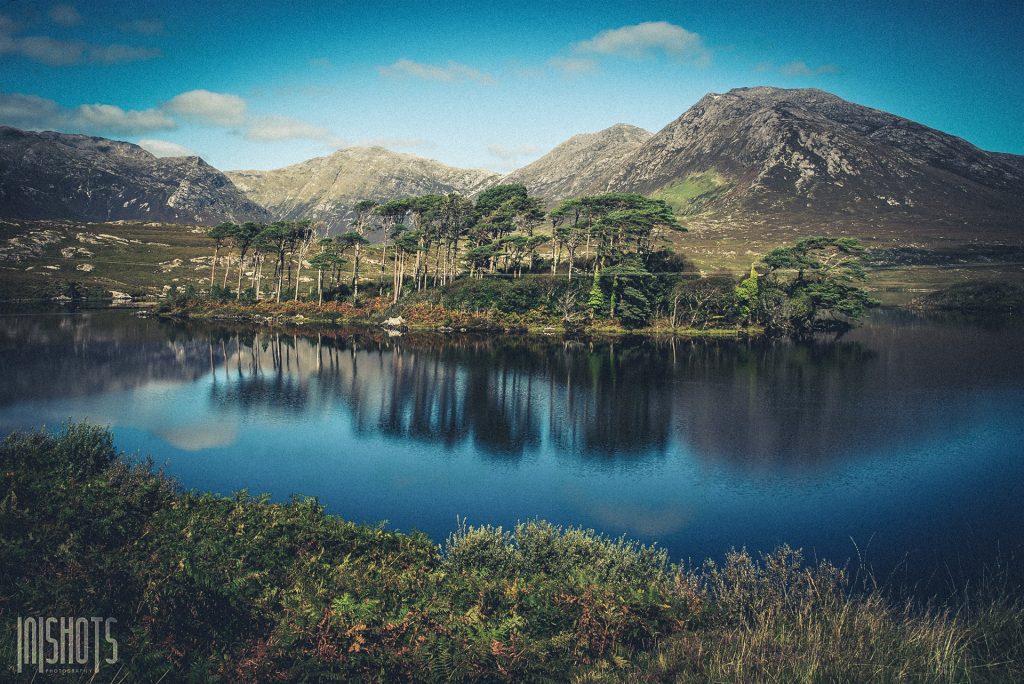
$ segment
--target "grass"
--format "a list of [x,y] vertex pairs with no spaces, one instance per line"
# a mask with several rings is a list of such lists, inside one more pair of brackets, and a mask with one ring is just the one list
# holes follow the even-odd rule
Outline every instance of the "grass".
[[682,216],[692,215],[700,211],[730,189],[733,184],[716,171],[712,170],[691,175],[660,190],[653,195],[654,199],[660,199],[666,201],[676,213]]
[[[102,668],[99,681],[271,681],[884,682],[1009,682],[1024,679],[1024,609],[1018,588],[992,584],[969,590],[945,602],[898,602],[868,582],[854,584],[844,571],[826,562],[807,564],[799,551],[783,547],[758,559],[743,551],[731,552],[723,563],[690,568],[671,564],[664,550],[534,520],[508,529],[462,525],[440,546],[424,536],[353,524],[326,514],[315,500],[296,498],[284,504],[240,493],[232,498],[182,491],[148,464],[117,454],[108,431],[88,425],[68,425],[59,433],[15,433],[0,444],[0,608],[8,634],[0,643],[0,658],[14,662],[14,615],[116,616],[121,661]],[[65,675],[66,681],[92,681],[90,673]]]
[[137,297],[161,295],[166,285],[180,284],[208,282],[212,246],[203,227],[132,222],[102,223],[1,221],[0,226],[0,243],[3,259],[0,268],[0,299],[48,297],[63,293],[68,282],[78,283],[85,294],[96,297],[109,296],[112,289]]

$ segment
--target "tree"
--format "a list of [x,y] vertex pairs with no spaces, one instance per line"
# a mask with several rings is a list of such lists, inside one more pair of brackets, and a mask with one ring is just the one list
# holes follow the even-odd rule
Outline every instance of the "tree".
[[252,246],[255,239],[262,229],[261,225],[254,222],[245,222],[237,227],[231,237],[232,242],[239,251],[238,274],[238,282],[236,296],[236,301],[241,299],[241,286],[244,268],[243,267],[245,257]]
[[[256,237],[257,248],[262,252],[272,253],[276,255],[275,264],[275,273],[277,284],[275,299],[279,303],[283,281],[285,256],[291,237],[291,228],[286,222],[275,222],[264,227]],[[262,271],[257,275],[257,297],[259,293],[259,281],[262,277]]]
[[[379,205],[374,209],[374,213],[381,218],[382,227],[384,232],[384,237],[382,247],[381,263],[379,275],[379,296],[383,296],[385,271],[386,267],[388,242],[398,225],[405,227],[402,223],[410,211],[410,199],[400,199],[390,201]],[[397,269],[397,254],[396,256],[396,271]]]
[[314,228],[311,221],[307,219],[294,222],[292,231],[295,238],[296,244],[295,250],[297,254],[296,276],[293,301],[298,301],[299,293],[299,287],[301,276],[302,264],[309,249],[319,234],[318,230]]
[[479,245],[471,248],[465,252],[464,258],[469,269],[471,279],[478,271],[482,280],[484,272],[490,263],[497,257],[502,254],[501,246],[496,243],[488,243],[483,245]]
[[[450,193],[444,197],[440,207],[440,217],[442,241],[444,242],[444,256],[440,276],[440,285],[444,286],[452,281],[456,274],[460,239],[467,235],[474,221],[474,205],[472,201],[456,193]],[[437,261],[441,261],[441,241],[439,241]]]
[[878,304],[859,285],[866,277],[862,262],[865,248],[856,239],[819,236],[801,238],[794,246],[775,248],[762,259],[768,274],[759,282],[762,322],[769,328],[804,336],[824,327],[849,327],[849,321],[860,319],[869,308]]
[[710,321],[724,319],[732,316],[736,309],[737,297],[736,293],[739,288],[732,276],[713,276],[709,277],[681,281],[673,289],[671,295],[673,304],[671,317],[673,329],[679,321],[678,311],[680,304],[688,317],[687,325],[691,328],[705,328]]
[[318,275],[317,281],[318,287],[318,305],[322,305],[323,301],[323,275],[324,271],[332,270],[339,265],[341,257],[329,247],[330,240],[321,240],[321,252],[313,256],[309,261],[311,267],[317,269]]
[[417,258],[417,269],[419,264],[422,251],[423,238],[420,230],[408,230],[396,231],[400,227],[404,230],[405,226],[401,226],[396,226],[395,244],[396,252],[395,282],[393,294],[393,302],[397,302],[401,296],[404,286],[406,263],[408,255],[415,253]]
[[600,272],[595,270],[593,278],[593,282],[588,294],[588,300],[587,305],[591,312],[591,319],[595,318],[600,311],[604,308],[606,302],[604,293],[600,281]]
[[416,234],[419,240],[416,251],[416,260],[414,274],[414,282],[418,291],[426,286],[426,277],[428,266],[425,256],[429,251],[431,244],[438,235],[438,221],[443,200],[443,196],[435,194],[429,194],[411,198],[409,206],[409,212],[412,228],[412,232]]
[[358,282],[359,274],[358,270],[360,247],[368,243],[367,239],[357,231],[353,230],[340,235],[335,238],[341,254],[353,247],[355,251],[352,276],[352,300],[354,305],[358,294]]
[[756,264],[751,264],[750,275],[737,284],[734,291],[737,307],[737,313],[741,321],[748,323],[755,314],[759,295],[759,275],[756,269]]
[[601,274],[606,277],[611,276],[612,280],[611,292],[609,300],[610,316],[619,318],[623,325],[628,328],[642,327],[650,320],[653,310],[651,299],[646,290],[651,275],[640,258],[634,255],[627,258],[621,262],[604,270]]
[[478,195],[475,205],[478,216],[482,218],[494,212],[503,206],[507,206],[510,201],[515,204],[528,200],[528,192],[524,184],[499,184],[486,189]]
[[577,249],[584,243],[587,233],[576,225],[558,226],[555,234],[560,243],[564,245],[568,254],[568,281],[571,282]]
[[214,256],[211,265],[210,286],[212,290],[214,284],[216,263],[219,255],[219,249],[223,246],[225,241],[233,235],[237,229],[236,224],[229,222],[224,222],[208,230],[206,236],[214,240],[215,248]]
[[562,202],[551,214],[552,222],[566,222],[555,229],[556,238],[569,249],[570,274],[577,247],[586,240],[585,258],[589,256],[591,242],[596,240],[596,258],[593,263],[594,271],[617,263],[630,254],[636,254],[646,261],[653,252],[653,246],[666,230],[685,231],[677,222],[670,206],[662,200],[651,199],[635,193],[606,193],[580,197]]
[[365,236],[379,203],[373,200],[362,200],[356,203],[354,210],[356,215],[353,227],[360,240],[355,242],[355,251],[353,271],[353,303],[355,303],[358,296],[358,284],[360,276],[361,246],[368,243]]

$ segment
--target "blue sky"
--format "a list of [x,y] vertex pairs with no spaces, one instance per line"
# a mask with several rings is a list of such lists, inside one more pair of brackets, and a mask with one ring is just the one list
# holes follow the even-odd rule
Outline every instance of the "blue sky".
[[328,153],[340,146],[376,144],[453,164],[504,171],[526,164],[572,135],[626,122],[657,131],[707,93],[754,85],[821,88],[853,101],[889,111],[963,137],[986,149],[1024,154],[1024,2],[1012,2],[678,2],[459,3],[378,1],[374,2],[118,2],[99,0],[55,3],[0,0],[0,124],[88,133],[138,142],[157,153],[196,152],[221,169],[273,168]]

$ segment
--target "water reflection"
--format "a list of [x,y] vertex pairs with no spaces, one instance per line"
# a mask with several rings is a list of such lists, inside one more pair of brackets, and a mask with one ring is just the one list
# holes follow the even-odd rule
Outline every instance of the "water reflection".
[[598,344],[541,338],[410,335],[397,339],[375,331],[274,331],[214,325],[180,325],[109,310],[64,315],[0,317],[0,430],[54,424],[71,417],[112,425],[120,447],[153,455],[187,486],[228,493],[243,487],[284,498],[293,493],[318,496],[331,511],[353,520],[420,529],[442,540],[460,515],[476,523],[510,524],[536,516],[665,545],[677,557],[719,556],[732,545],[766,550],[783,541],[841,562],[853,553],[852,538],[885,573],[911,557],[930,573],[1024,551],[1024,345],[1021,325],[986,326],[884,314],[842,339],[803,344],[775,341],[629,339]]
[[292,417],[345,412],[356,433],[432,443],[448,449],[465,443],[492,458],[516,459],[542,448],[600,462],[657,457],[681,442],[703,459],[745,469],[818,467],[833,460],[870,452],[894,439],[911,441],[930,430],[941,404],[965,389],[1016,384],[1023,375],[1020,335],[978,328],[962,329],[915,319],[872,323],[845,340],[796,344],[784,341],[674,340],[631,339],[603,344],[532,338],[487,338],[417,335],[395,338],[363,330],[301,334],[139,320],[116,312],[88,312],[77,316],[7,317],[0,333],[0,405],[92,396],[165,383],[191,384],[204,377],[205,398],[191,391],[189,402],[204,401],[205,407],[165,405],[161,429],[235,432],[242,418],[280,423]]

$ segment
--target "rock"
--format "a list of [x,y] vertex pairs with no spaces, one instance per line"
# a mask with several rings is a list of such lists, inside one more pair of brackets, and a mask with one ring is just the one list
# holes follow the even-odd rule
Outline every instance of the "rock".
[[406,325],[403,317],[399,316],[386,319],[382,322],[381,327],[398,329],[404,327]]
[[119,291],[114,290],[110,290],[110,293],[113,300],[118,301],[130,301],[133,299],[129,294]]

